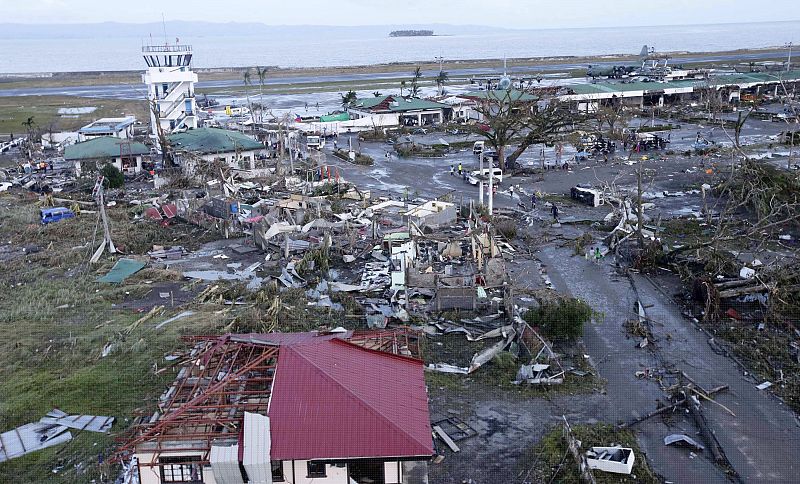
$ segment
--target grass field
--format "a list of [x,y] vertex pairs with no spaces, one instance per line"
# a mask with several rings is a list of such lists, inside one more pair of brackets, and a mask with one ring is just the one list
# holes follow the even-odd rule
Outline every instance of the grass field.
[[[95,278],[109,269],[115,261],[107,255],[97,267],[86,265],[96,224],[95,215],[85,215],[49,226],[39,226],[35,201],[28,194],[0,196],[0,259],[4,267],[0,278],[0,432],[37,420],[55,406],[67,412],[113,416],[117,418],[110,435],[73,431],[73,441],[0,464],[0,482],[88,482],[99,477],[112,444],[130,424],[132,417],[153,403],[174,377],[172,370],[155,375],[153,369],[165,366],[164,355],[183,348],[181,334],[215,333],[217,329],[216,307],[197,307],[194,315],[155,331],[154,324],[179,312],[177,308],[168,310],[128,332],[127,328],[143,315],[132,311],[111,309],[113,304],[149,292],[149,280],[162,280],[171,274],[147,268],[120,286],[95,283]],[[142,253],[155,243],[193,245],[192,235],[174,241],[177,231],[154,224],[131,224],[126,208],[118,208],[110,213],[115,241],[133,253]],[[105,358],[100,356],[107,343],[113,343],[116,349]]]
[[[24,96],[22,97],[0,97],[0,133],[13,133],[17,136],[24,135],[26,129],[23,125],[30,116],[34,117],[35,123],[47,133],[51,128],[53,132],[65,131],[74,131],[101,117],[115,117],[133,115],[140,120],[148,119],[147,105],[144,100],[124,100],[88,98],[68,96]],[[75,108],[78,107],[97,107],[95,111],[87,114],[77,115],[61,115],[57,112],[62,108]]]

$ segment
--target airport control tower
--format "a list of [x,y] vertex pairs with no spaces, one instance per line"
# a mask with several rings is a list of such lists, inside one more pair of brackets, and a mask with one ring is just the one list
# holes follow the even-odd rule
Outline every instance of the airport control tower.
[[[198,79],[197,75],[191,70],[192,52],[192,46],[177,44],[172,44],[143,46],[142,51],[144,59],[148,67],[147,71],[143,74],[143,82],[147,85],[148,93],[148,98],[151,104],[151,131],[154,136],[158,136],[157,122],[167,134],[197,127],[197,118],[194,86]],[[154,102],[157,109],[153,109]],[[156,110],[159,116],[157,121]]]

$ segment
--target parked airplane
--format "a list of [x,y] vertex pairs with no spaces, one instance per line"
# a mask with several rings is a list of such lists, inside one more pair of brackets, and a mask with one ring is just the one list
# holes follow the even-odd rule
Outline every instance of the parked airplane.
[[597,66],[589,65],[586,75],[593,78],[601,77],[616,78],[621,78],[627,76],[641,68],[644,62],[646,62],[651,53],[647,45],[644,45],[639,55],[639,63],[633,64],[628,64],[604,66]]

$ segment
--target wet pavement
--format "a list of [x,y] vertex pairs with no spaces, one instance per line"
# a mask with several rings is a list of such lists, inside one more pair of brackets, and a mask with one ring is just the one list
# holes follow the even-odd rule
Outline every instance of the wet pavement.
[[[609,422],[624,422],[643,415],[657,408],[658,402],[666,402],[667,396],[653,379],[639,379],[634,373],[646,369],[680,369],[705,388],[726,384],[731,388],[716,399],[736,413],[734,418],[717,405],[704,404],[705,413],[732,466],[744,482],[794,482],[798,466],[793,457],[800,449],[800,429],[792,411],[771,395],[754,388],[757,383],[747,378],[731,359],[715,354],[707,343],[707,336],[682,316],[680,310],[658,287],[639,275],[633,277],[634,287],[627,277],[616,274],[610,261],[598,266],[580,257],[571,257],[565,250],[550,246],[542,249],[538,255],[547,268],[556,290],[583,299],[604,316],[585,330],[584,341],[600,375],[607,380],[608,406],[601,409],[600,418]],[[728,482],[728,476],[706,456],[692,457],[687,449],[663,446],[663,437],[673,433],[686,433],[694,437],[696,429],[689,419],[681,415],[667,426],[660,417],[649,419],[635,427],[642,448],[655,471],[670,482]],[[642,349],[637,346],[638,340],[627,337],[623,322],[635,316],[637,293],[653,323],[654,344]]]

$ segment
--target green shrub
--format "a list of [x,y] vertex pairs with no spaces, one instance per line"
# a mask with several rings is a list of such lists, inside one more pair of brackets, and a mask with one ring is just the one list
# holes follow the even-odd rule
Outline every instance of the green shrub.
[[116,188],[121,188],[124,184],[124,178],[121,172],[112,164],[108,163],[109,164],[104,165],[101,171],[102,175],[104,176],[107,183],[106,186],[111,189]]
[[562,299],[557,302],[548,302],[536,309],[529,310],[523,317],[528,323],[541,329],[547,337],[554,339],[575,339],[582,336],[584,323],[590,321],[594,314],[592,309],[588,304],[578,299]]

